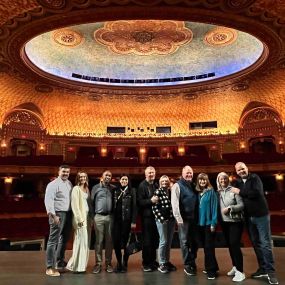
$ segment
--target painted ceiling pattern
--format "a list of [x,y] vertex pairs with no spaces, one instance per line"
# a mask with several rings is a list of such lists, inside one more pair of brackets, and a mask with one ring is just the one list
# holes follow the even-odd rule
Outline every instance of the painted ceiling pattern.
[[94,23],[72,26],[42,34],[34,38],[26,44],[25,51],[30,61],[40,69],[47,73],[66,79],[88,83],[107,85],[134,86],[162,86],[201,82],[224,77],[236,73],[249,67],[259,59],[263,51],[263,43],[256,38],[246,33],[223,27],[207,24],[177,21],[156,21],[152,20],[144,21],[122,21]]
[[184,22],[164,20],[165,21],[157,20],[137,20],[135,21],[114,21],[105,23],[103,28],[101,28],[95,31],[94,36],[95,40],[108,47],[112,51],[119,54],[153,55],[151,54],[164,55],[176,52],[179,47],[190,42],[193,37],[192,31],[188,28],[186,28]]

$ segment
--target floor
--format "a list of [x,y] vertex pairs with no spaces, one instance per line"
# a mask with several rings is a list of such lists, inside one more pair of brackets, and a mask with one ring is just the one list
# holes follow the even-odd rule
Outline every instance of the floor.
[[[92,285],[96,284],[105,285],[132,285],[136,284],[155,285],[190,285],[202,284],[213,285],[217,284],[221,285],[236,284],[230,280],[232,279],[224,274],[231,268],[231,264],[227,250],[223,248],[218,248],[216,252],[217,257],[220,268],[220,276],[215,280],[207,280],[205,274],[202,273],[203,265],[203,251],[200,249],[197,260],[198,272],[197,276],[186,276],[183,271],[180,249],[173,249],[171,253],[171,260],[179,269],[175,272],[164,274],[159,272],[145,273],[141,271],[141,254],[137,253],[130,257],[129,268],[129,273],[111,274],[104,271],[96,275],[91,273],[94,265],[94,252],[90,251],[90,260],[86,274],[73,274],[69,272],[63,274],[59,277],[49,277],[45,275],[45,251],[0,251],[0,285],[7,285]],[[285,272],[284,268],[285,260],[285,247],[280,248],[274,248],[277,273],[280,284],[285,284]],[[246,275],[248,276],[257,269],[256,260],[252,248],[243,248],[244,260],[244,266]],[[248,278],[241,284],[248,285],[268,284],[267,279],[259,280],[255,280]],[[67,259],[71,256],[71,251],[67,251],[66,255]]]

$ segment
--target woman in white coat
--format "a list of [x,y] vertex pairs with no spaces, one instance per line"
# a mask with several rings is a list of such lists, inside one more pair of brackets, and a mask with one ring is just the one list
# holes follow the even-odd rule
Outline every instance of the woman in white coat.
[[70,259],[66,267],[67,269],[76,273],[85,272],[88,263],[89,255],[88,221],[89,205],[88,207],[90,196],[88,185],[88,178],[87,173],[83,172],[78,172],[75,182],[76,186],[73,187],[71,195],[71,206],[73,214],[73,220],[74,236],[72,257]]

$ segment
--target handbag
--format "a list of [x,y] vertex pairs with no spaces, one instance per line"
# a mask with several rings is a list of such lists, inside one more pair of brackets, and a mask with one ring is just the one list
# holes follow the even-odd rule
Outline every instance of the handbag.
[[126,253],[127,255],[131,255],[136,253],[142,250],[142,245],[140,241],[139,241],[136,233],[134,232],[130,232],[129,237],[126,248]]
[[231,218],[231,219],[238,220],[243,220],[244,218],[243,211],[236,212],[230,211],[230,214],[229,214]]

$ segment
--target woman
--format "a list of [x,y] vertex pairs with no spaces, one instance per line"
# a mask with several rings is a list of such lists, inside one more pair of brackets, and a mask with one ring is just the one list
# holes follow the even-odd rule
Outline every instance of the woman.
[[229,176],[224,172],[220,172],[217,177],[217,188],[219,192],[220,201],[221,223],[222,228],[229,250],[233,266],[233,268],[226,274],[229,276],[234,276],[232,280],[238,282],[245,280],[245,275],[243,272],[243,257],[242,252],[240,246],[243,228],[243,218],[242,213],[244,206],[242,199],[240,196],[231,192],[232,187],[229,182]]
[[88,187],[88,178],[87,173],[83,172],[78,172],[75,182],[76,186],[72,189],[71,198],[71,206],[73,214],[74,239],[72,256],[67,264],[66,268],[76,273],[85,272],[88,263],[89,253],[88,225],[89,223],[88,215],[89,211],[89,203],[90,195]]
[[199,216],[198,220],[199,236],[202,244],[204,248],[205,259],[204,260],[205,266],[205,270],[207,274],[207,279],[212,280],[217,277],[218,266],[215,254],[215,232],[217,223],[218,201],[218,197],[216,193],[211,185],[207,174],[203,173],[200,173],[197,178],[196,190],[198,191],[199,203]]
[[159,265],[158,270],[162,273],[167,273],[170,271],[175,271],[176,267],[169,261],[170,257],[170,253],[171,247],[175,226],[175,220],[173,216],[170,197],[170,181],[168,176],[164,175],[160,177],[159,184],[159,189],[155,190],[154,195],[158,197],[158,202],[152,206],[153,213],[155,217],[157,227],[160,239],[159,242]]
[[[113,243],[116,257],[117,261],[117,265],[116,272],[126,272],[127,270],[128,260],[129,256],[126,252],[126,247],[129,237],[131,229],[136,229],[137,206],[136,208],[136,192],[134,188],[131,188],[129,177],[123,174],[120,178],[120,185],[114,191],[114,215],[113,238]],[[124,252],[123,258],[122,255],[121,248]]]

